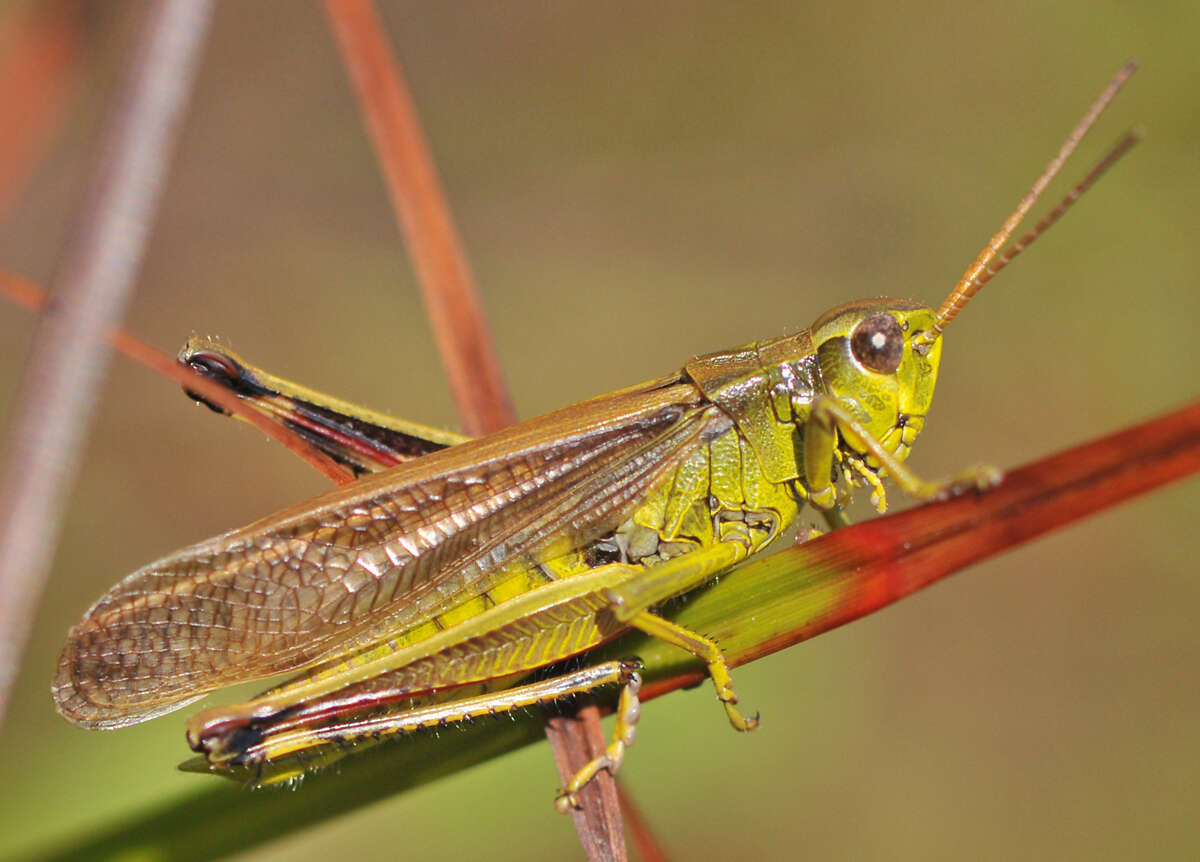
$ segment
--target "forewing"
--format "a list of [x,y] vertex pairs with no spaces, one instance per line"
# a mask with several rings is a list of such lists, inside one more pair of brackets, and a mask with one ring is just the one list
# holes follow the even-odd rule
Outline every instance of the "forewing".
[[170,711],[218,687],[296,670],[397,629],[488,588],[490,576],[510,560],[533,559],[552,540],[568,536],[578,544],[615,527],[648,486],[686,454],[708,416],[693,385],[661,382],[585,402],[375,475],[240,529],[172,554],[133,573],[100,599],[69,634],[52,690],[61,712],[73,722],[92,727],[120,727]]

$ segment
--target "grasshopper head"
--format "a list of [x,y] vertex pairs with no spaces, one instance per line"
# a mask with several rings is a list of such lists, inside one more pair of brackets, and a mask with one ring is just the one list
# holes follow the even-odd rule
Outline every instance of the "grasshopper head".
[[812,326],[811,333],[825,387],[890,451],[902,460],[922,428],[935,386],[941,349],[940,337],[928,343],[914,337],[933,328],[935,317],[933,310],[912,300],[879,298],[852,302],[837,307],[822,315]]

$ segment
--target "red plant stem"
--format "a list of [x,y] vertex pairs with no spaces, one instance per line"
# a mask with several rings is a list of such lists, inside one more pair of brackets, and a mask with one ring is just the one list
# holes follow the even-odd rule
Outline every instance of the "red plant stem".
[[[384,175],[393,207],[416,271],[464,432],[475,437],[494,432],[516,420],[481,304],[412,99],[376,11],[368,0],[325,0],[325,8],[351,79]],[[573,814],[582,845],[591,860],[626,858],[619,806],[612,778],[605,771],[584,789],[581,808]],[[597,707],[585,704],[571,718],[549,718],[546,730],[564,783],[589,760],[603,752],[605,741]]]
[[373,6],[365,0],[326,0],[324,5],[349,72],[383,173],[390,199],[414,265],[463,429],[468,435],[481,436],[511,424],[515,418],[486,319],[409,90]]

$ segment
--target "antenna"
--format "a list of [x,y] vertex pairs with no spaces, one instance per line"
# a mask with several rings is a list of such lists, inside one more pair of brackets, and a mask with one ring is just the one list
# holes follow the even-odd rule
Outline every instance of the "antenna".
[[1037,222],[1033,228],[1013,242],[1002,255],[987,266],[985,270],[975,281],[976,291],[989,281],[1065,214],[1069,209],[1098,179],[1136,144],[1143,138],[1143,131],[1139,126],[1127,131],[1073,188],[1045,215]]
[[1006,256],[998,267],[989,273],[988,266],[1011,237],[1026,215],[1124,84],[1137,68],[1136,62],[1129,62],[1124,66],[1091,106],[1069,135],[1058,152],[961,278],[938,310],[934,326],[927,332],[913,339],[919,345],[929,345],[938,338],[948,323],[954,318],[985,283],[1048,226],[1058,219],[1082,192],[1132,145],[1133,141],[1123,145],[1118,144],[1056,208],[1061,210],[1044,225],[1040,224],[1013,247],[1019,250]]

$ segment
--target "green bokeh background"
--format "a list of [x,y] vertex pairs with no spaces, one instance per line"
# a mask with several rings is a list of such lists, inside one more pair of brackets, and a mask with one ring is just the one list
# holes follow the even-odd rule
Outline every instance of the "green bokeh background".
[[[1050,235],[992,286],[949,332],[936,406],[911,463],[931,476],[983,461],[1007,467],[1149,417],[1197,396],[1196,215],[1200,203],[1199,8],[1193,3],[657,4],[653,3],[382,3],[467,245],[522,417],[677,368],[689,356],[806,326],[826,307],[861,295],[892,294],[939,302],[1107,79],[1131,56],[1144,64],[1086,149],[1085,162],[1134,121],[1145,125],[1148,139]],[[738,672],[741,699],[765,719],[757,734],[735,737],[705,688],[649,704],[623,777],[674,858],[1193,858],[1200,849],[1198,570],[1193,545],[1200,495],[1195,482],[1174,487],[980,567],[869,619]],[[221,4],[127,326],[169,351],[193,333],[217,334],[262,366],[382,410],[453,427],[454,413],[369,145],[323,19],[315,4]],[[325,482],[254,433],[189,404],[172,385],[114,361],[11,713],[0,735],[0,858],[71,840],[162,801],[211,787],[211,780],[173,771],[185,754],[180,715],[117,733],[83,733],[54,714],[47,689],[64,631],[106,586],[147,560],[322,490]],[[569,858],[579,852],[571,826],[550,808],[557,781],[546,746],[537,746],[246,854],[258,858]],[[0,266],[48,282],[86,171],[93,135],[134,30],[139,6],[119,4],[97,18],[63,132],[0,234]],[[28,314],[0,310],[2,392],[6,406],[34,324]]]

